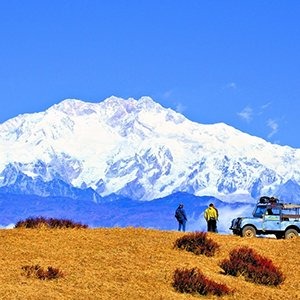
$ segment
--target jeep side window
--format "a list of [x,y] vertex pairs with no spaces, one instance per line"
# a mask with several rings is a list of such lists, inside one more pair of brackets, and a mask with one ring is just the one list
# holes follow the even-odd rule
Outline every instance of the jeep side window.
[[280,208],[276,207],[272,209],[274,215],[280,215],[280,210],[281,212]]
[[272,207],[274,208],[269,208],[266,210],[266,214],[269,215],[280,215],[280,209],[277,207]]

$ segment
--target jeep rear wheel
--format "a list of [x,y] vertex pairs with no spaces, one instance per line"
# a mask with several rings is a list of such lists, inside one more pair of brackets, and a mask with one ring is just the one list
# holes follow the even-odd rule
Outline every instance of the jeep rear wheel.
[[299,235],[297,231],[298,230],[293,229],[290,229],[286,230],[284,237],[285,235],[285,239],[293,239],[298,237]]
[[252,238],[256,236],[256,231],[254,227],[250,226],[245,226],[242,231],[242,237]]

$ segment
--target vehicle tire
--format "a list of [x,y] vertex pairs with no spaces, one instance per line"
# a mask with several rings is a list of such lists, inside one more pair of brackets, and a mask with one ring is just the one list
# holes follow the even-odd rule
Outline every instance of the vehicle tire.
[[298,230],[293,229],[289,229],[285,231],[285,236],[284,234],[285,239],[293,239],[299,237],[299,235],[297,231]]
[[242,237],[252,238],[256,236],[256,231],[254,227],[250,226],[245,226],[242,231]]

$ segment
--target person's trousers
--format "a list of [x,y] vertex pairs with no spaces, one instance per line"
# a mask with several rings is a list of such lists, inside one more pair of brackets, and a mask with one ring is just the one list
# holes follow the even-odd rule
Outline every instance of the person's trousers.
[[186,226],[186,221],[185,220],[183,221],[179,221],[178,224],[179,222],[178,227],[178,231],[179,231],[183,230],[181,231],[185,232]]
[[207,231],[210,232],[217,232],[217,221],[215,220],[208,220],[207,223]]

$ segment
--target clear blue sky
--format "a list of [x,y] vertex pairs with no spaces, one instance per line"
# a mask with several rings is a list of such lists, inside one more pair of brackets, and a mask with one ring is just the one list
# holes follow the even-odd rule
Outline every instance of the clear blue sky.
[[169,107],[182,113],[191,120],[204,124],[224,122],[240,130],[274,143],[300,148],[300,1],[296,0],[234,0],[146,0],[2,0],[0,4],[0,59],[0,84],[1,98],[0,123],[19,114],[42,111],[66,98],[74,98],[94,102],[99,102],[112,95],[125,98],[132,97],[150,96],[165,107]]

